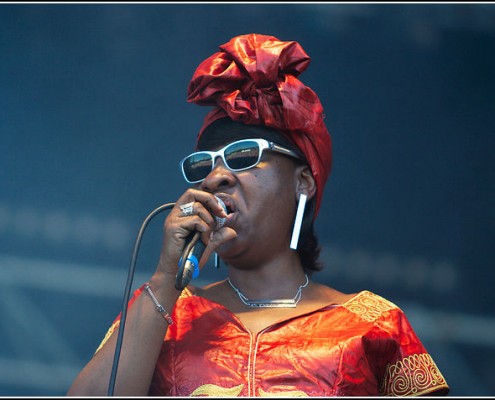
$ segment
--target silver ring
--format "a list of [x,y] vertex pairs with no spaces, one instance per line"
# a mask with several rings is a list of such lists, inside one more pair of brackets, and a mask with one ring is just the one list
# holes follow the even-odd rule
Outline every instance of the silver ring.
[[180,205],[180,208],[183,214],[183,216],[190,216],[194,214],[193,209],[194,202],[190,202],[183,205]]

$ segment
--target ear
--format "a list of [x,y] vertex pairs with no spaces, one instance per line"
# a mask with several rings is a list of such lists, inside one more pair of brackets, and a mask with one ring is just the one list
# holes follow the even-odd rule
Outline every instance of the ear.
[[307,165],[306,165],[296,167],[296,196],[300,193],[306,194],[309,200],[315,195],[316,191],[316,185],[315,180],[310,169]]

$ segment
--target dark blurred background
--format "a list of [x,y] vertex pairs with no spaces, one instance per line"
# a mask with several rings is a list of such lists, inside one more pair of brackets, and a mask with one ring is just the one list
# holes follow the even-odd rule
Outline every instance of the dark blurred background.
[[[281,4],[20,4],[0,4],[0,396],[63,396],[76,375],[92,355],[120,308],[134,241],[143,220],[157,205],[173,201],[186,189],[177,162],[192,149],[194,138],[208,109],[186,103],[186,87],[197,65],[233,36],[253,32],[299,41],[313,60],[300,79],[318,93],[322,101],[333,140],[334,162],[317,225],[326,267],[315,279],[349,293],[368,288],[401,306],[457,396],[495,396],[495,317],[494,312],[495,196],[495,4],[345,4],[321,3]],[[164,215],[159,215],[150,223],[141,246],[133,287],[142,284],[156,267]],[[223,277],[224,270],[206,267],[198,284]]]

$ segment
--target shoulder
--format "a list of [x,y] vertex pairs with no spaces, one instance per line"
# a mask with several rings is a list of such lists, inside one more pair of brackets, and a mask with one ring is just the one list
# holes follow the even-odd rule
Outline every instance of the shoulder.
[[323,284],[313,281],[311,285],[311,290],[308,297],[309,297],[314,301],[321,303],[323,305],[341,305],[345,303],[351,299],[356,295],[355,293],[351,294],[345,293]]
[[367,332],[363,334],[368,340],[369,350],[384,346],[397,349],[404,355],[427,353],[422,343],[406,315],[396,304],[381,296],[367,290],[363,290],[342,305],[346,312],[352,313],[355,317],[353,320]]
[[395,309],[400,311],[400,309],[397,305],[383,297],[368,290],[364,290],[353,293],[345,293],[320,283],[314,283],[313,295],[328,303],[342,306],[352,312],[359,314],[370,312],[381,313],[380,311]]
[[403,311],[393,302],[375,293],[368,290],[364,290],[350,294],[341,292],[324,285],[319,285],[317,290],[319,298],[322,304],[335,305],[339,306],[340,312],[338,314],[347,319],[350,324],[355,325],[366,331],[372,331],[374,332],[384,330],[390,333],[394,332],[398,333],[409,325],[409,323]]
[[345,308],[360,317],[360,318],[370,322],[373,322],[390,314],[390,313],[403,315],[402,310],[394,303],[379,295],[367,290],[363,290],[348,298],[346,302],[341,305]]
[[211,300],[205,293],[205,288],[203,287],[189,285],[183,289],[175,304],[171,314],[175,324],[170,327],[167,334],[169,337],[173,334],[174,329],[178,329],[182,326],[187,326],[194,320],[200,317],[207,315],[207,318],[202,318],[203,323],[208,319],[211,323],[211,321],[220,319],[225,321],[225,307],[217,302]]
[[195,286],[189,285],[184,292],[185,296],[196,296],[206,298],[212,300],[220,296],[222,296],[225,291],[225,281],[218,281],[202,286]]
[[202,286],[188,285],[181,294],[178,300],[179,303],[183,304],[212,303],[222,305],[226,304],[229,292],[226,288],[226,281],[222,280]]

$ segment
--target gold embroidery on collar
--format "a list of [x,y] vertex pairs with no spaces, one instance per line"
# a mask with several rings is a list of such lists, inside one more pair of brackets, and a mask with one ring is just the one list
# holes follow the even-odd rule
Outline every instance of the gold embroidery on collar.
[[199,387],[192,392],[190,396],[196,396],[219,397],[235,397],[239,396],[243,389],[245,385],[243,384],[230,388],[225,388],[212,384],[206,384]]
[[368,322],[373,322],[381,316],[383,312],[396,308],[398,307],[391,302],[377,295],[367,291],[360,292],[361,293],[342,305],[344,307]]
[[380,394],[387,396],[415,396],[427,393],[443,388],[448,388],[445,380],[435,363],[429,354],[414,354],[392,365],[388,364],[385,374],[384,380]]

